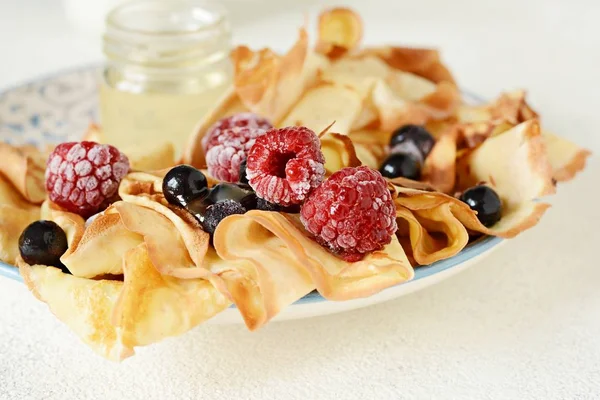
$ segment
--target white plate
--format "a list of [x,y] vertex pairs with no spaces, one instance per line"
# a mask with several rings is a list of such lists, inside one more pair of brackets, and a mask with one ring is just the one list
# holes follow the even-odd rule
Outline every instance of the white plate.
[[[100,67],[92,66],[60,73],[9,89],[0,95],[0,137],[3,141],[14,144],[22,144],[27,143],[37,145],[75,140],[86,130],[90,122],[98,122],[98,97],[97,92],[100,75]],[[488,255],[502,243],[502,239],[493,237],[483,237],[465,248],[458,255],[415,270],[414,280],[387,289],[376,295],[366,298],[340,302],[327,301],[314,292],[297,301],[277,316],[275,320],[284,320],[305,318],[347,311],[387,301],[432,285],[473,265]],[[213,323],[243,323],[241,316],[235,307],[231,307],[209,321]],[[17,269],[13,266],[0,262],[0,275],[22,281]],[[474,95],[465,94],[468,100],[475,103],[482,101]]]

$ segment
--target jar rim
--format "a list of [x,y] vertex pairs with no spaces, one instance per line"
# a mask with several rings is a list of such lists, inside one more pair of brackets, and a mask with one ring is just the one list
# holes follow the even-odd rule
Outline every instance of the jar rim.
[[[203,0],[138,0],[125,3],[113,9],[106,17],[106,23],[107,29],[114,29],[126,33],[161,36],[184,35],[192,35],[213,30],[227,21],[227,10],[214,2]],[[177,13],[186,14],[196,19],[190,22],[196,25],[188,25],[190,28],[182,29],[181,21],[177,21]],[[127,17],[132,17],[134,13],[138,23],[126,22]],[[172,23],[173,29],[157,28],[161,24],[168,25]],[[143,24],[156,24],[155,28],[144,28]],[[173,22],[165,19],[176,17]],[[171,16],[164,12],[170,10]],[[160,19],[152,21],[152,17]]]

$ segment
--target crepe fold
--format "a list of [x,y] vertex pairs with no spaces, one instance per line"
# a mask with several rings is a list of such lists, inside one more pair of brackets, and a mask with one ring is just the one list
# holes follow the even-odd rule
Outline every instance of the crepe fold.
[[431,49],[388,46],[359,49],[364,29],[362,19],[357,13],[350,9],[342,7],[336,7],[322,11],[318,21],[318,36],[315,50],[333,60],[346,56],[357,57],[376,57],[393,69],[408,72],[424,78],[435,83],[443,82],[456,83],[449,70],[442,64],[438,50]]
[[359,45],[363,35],[363,25],[362,20],[358,14],[350,9],[342,7],[336,7],[324,11],[320,14],[318,22],[318,36],[315,48],[317,52],[326,56],[330,59],[336,59],[342,57],[348,52],[354,49]]
[[2,142],[0,145],[0,159],[2,159],[2,163],[0,163],[0,173],[20,194],[28,202],[34,204],[41,204],[45,198],[45,180],[44,176],[46,164],[46,156],[36,148],[30,145],[22,146],[13,146]]
[[33,208],[21,208],[5,204],[0,204],[0,260],[11,265],[15,265],[16,260],[19,255],[18,241],[22,231],[31,223],[39,219],[40,214],[39,209]]
[[55,316],[63,322],[94,351],[104,357],[114,361],[119,361],[134,354],[134,348],[150,344],[171,336],[179,335],[210,318],[231,304],[209,281],[202,279],[180,279],[160,274],[153,265],[149,257],[146,245],[142,243],[128,251],[123,258],[123,280],[89,279],[66,274],[53,267],[29,265],[19,260],[20,271],[28,287],[37,298],[46,303]]
[[546,147],[549,161],[552,168],[553,179],[559,182],[570,181],[574,176],[585,168],[587,158],[592,155],[588,149],[583,148],[572,142],[547,131],[543,131],[542,134]]
[[309,237],[296,216],[254,210],[242,215],[233,215],[222,221],[217,228],[214,239],[215,249],[221,258],[228,261],[244,261],[243,270],[238,270],[238,276],[224,276],[232,296],[250,329],[257,329],[287,306],[315,289],[325,298],[331,300],[345,300],[369,296],[391,286],[412,279],[413,270],[399,242],[395,239],[382,250],[371,253],[362,260],[354,263],[348,263],[336,257]]
[[468,188],[483,181],[497,192],[502,202],[502,215],[500,220],[491,227],[485,227],[479,221],[475,212],[466,204],[456,198],[440,192],[422,183],[417,183],[404,179],[392,180],[397,196],[395,200],[399,225],[398,235],[409,238],[414,259],[419,264],[427,264],[456,255],[469,243],[469,234],[483,234],[511,238],[523,231],[535,226],[549,205],[536,200],[554,192],[551,168],[546,155],[544,141],[541,135],[538,120],[530,120],[485,141],[482,145],[460,158],[457,167],[458,187]]
[[[18,242],[21,232],[31,223],[40,218],[40,207],[24,197],[22,191],[17,189],[11,181],[23,182],[30,178],[23,178],[32,170],[16,168],[24,164],[18,164],[11,167],[5,167],[0,174],[0,260],[10,264],[14,265],[19,254],[18,246]],[[0,144],[0,153],[7,145]],[[11,162],[16,161],[9,156],[8,158]],[[11,179],[5,173],[10,175]]]
[[411,73],[395,70],[376,57],[346,57],[332,62],[321,70],[319,76],[321,83],[308,89],[282,122],[282,125],[304,125],[318,132],[335,121],[333,131],[347,135],[352,131],[369,128],[391,131],[402,125],[410,123],[422,124],[431,119],[441,119],[450,116],[460,103],[460,94],[455,86],[447,82],[435,83]]

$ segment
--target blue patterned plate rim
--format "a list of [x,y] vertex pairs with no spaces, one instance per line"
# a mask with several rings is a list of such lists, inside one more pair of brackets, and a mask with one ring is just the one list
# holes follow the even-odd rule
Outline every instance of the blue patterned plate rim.
[[[415,276],[412,280],[401,285],[409,285],[413,282],[426,278],[459,265],[485,252],[498,245],[503,239],[497,237],[485,236],[467,245],[459,254],[447,259],[439,261],[427,266],[422,266],[415,268]],[[0,88],[0,98],[13,91],[30,85],[39,84],[56,79],[60,78],[65,75],[81,72],[85,72],[100,71],[101,64],[91,64],[63,70],[48,74],[29,81],[14,85]],[[23,282],[21,275],[16,267],[0,261],[0,275],[18,281]],[[306,304],[327,301],[316,291],[308,294],[293,304]],[[480,103],[484,101],[480,96],[473,94],[467,91],[463,91],[463,95],[469,100],[474,103]]]

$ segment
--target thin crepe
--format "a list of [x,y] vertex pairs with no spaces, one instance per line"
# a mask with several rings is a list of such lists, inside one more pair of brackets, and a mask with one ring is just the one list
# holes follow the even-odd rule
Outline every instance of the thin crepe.
[[242,260],[251,263],[252,268],[241,272],[240,276],[247,278],[232,282],[224,276],[229,283],[230,291],[249,328],[256,329],[273,317],[282,309],[315,288],[328,300],[345,300],[372,295],[390,286],[412,279],[413,270],[401,246],[396,239],[382,250],[371,253],[359,262],[349,263],[338,258],[309,238],[296,217],[281,214],[254,210],[242,215],[233,215],[222,221],[215,232],[214,243],[218,255],[225,260],[238,261]]
[[436,83],[445,82],[456,84],[455,80],[447,68],[442,62],[438,51],[434,49],[388,46],[376,47],[362,49],[357,52],[357,56],[375,56],[381,59],[391,67],[395,69],[412,73]]
[[543,196],[553,193],[552,175],[546,156],[537,120],[531,120],[521,124],[510,130],[489,139],[476,149],[460,159],[457,166],[459,187],[470,187],[482,181],[494,188],[502,200],[502,215],[500,220],[490,228],[483,226],[478,220],[475,212],[458,199],[436,191],[417,189],[409,186],[407,181],[396,181],[395,185],[396,191],[397,217],[407,223],[413,255],[418,264],[427,264],[456,255],[469,241],[468,231],[507,238],[513,237],[537,224],[539,220],[549,205],[534,201]]
[[63,273],[58,268],[42,266],[31,266],[19,260],[20,271],[28,287],[38,299],[47,303],[50,310],[93,350],[102,356],[114,361],[119,361],[134,354],[134,347],[147,345],[171,336],[179,335],[210,318],[230,305],[230,301],[204,279],[182,279],[161,275],[151,263],[145,244],[141,243],[127,252],[123,260],[124,281],[102,279],[96,280],[83,278]]
[[318,36],[315,50],[331,59],[336,59],[341,57],[359,45],[363,35],[363,25],[362,20],[358,14],[349,8],[337,7],[323,11],[319,16],[318,25]]
[[32,146],[23,146],[19,147],[0,142],[0,172],[14,187],[21,195],[27,201],[34,204],[41,204],[45,198],[45,181],[44,176],[46,164],[46,157],[43,153]]
[[[391,131],[404,124],[409,123],[421,124],[433,119],[445,118],[451,115],[460,103],[460,95],[455,85],[445,82],[435,83],[411,73],[394,70],[378,58],[366,56],[344,58],[332,63],[322,71],[321,76],[322,81],[354,89],[362,101],[358,113],[352,108],[344,118],[352,118],[351,130],[357,130],[366,127],[372,128],[377,127],[385,131]],[[332,102],[312,96],[313,110],[320,110],[325,104],[329,109],[337,105],[340,110],[346,109],[349,105]],[[328,119],[337,120],[336,115],[331,115]],[[303,120],[308,117],[305,116],[297,120]]]
[[[211,277],[207,269],[203,267],[206,254],[209,244],[209,235],[202,230],[198,222],[186,211],[181,208],[168,204],[162,193],[162,179],[167,171],[158,171],[145,173],[132,173],[126,176],[121,183],[119,190],[119,195],[125,202],[152,210],[157,214],[151,214],[143,210],[139,211],[149,216],[167,230],[177,233],[181,240],[176,247],[180,253],[180,260],[186,260],[185,264],[175,265],[166,260],[160,262],[159,257],[167,257],[159,252],[164,251],[167,255],[171,250],[162,240],[159,235],[152,231],[152,225],[145,227],[139,223],[134,215],[125,218],[127,224],[130,229],[144,235],[146,242],[149,246],[151,256],[159,269],[162,273],[185,279],[186,278]],[[134,209],[126,205],[119,208],[118,212],[122,215]],[[183,249],[179,244],[183,244],[188,254],[187,258],[183,253]],[[159,216],[168,220],[169,224],[165,223],[164,219]]]
[[583,170],[585,166],[587,158],[591,155],[590,151],[579,146],[574,143],[549,132],[543,131],[542,136],[546,146],[549,162],[552,168],[553,179],[558,182],[562,182],[570,180],[574,178],[576,174]]
[[526,121],[537,118],[538,114],[532,109],[526,101],[526,92],[522,90],[518,90],[510,92],[504,93],[488,104],[474,106],[466,105],[459,108],[457,112],[457,123],[465,145],[470,148],[475,147],[484,142],[487,138],[500,133],[514,126]]

